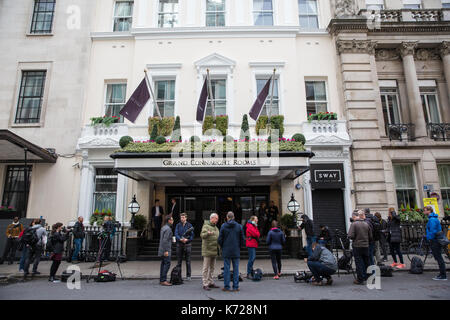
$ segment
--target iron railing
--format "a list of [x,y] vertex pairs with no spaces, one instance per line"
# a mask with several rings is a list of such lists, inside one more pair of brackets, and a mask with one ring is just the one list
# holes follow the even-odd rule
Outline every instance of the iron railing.
[[388,131],[388,135],[390,140],[395,140],[404,141],[402,140],[410,141],[414,141],[415,139],[415,133],[414,135],[415,125],[413,124],[388,124],[387,131]]
[[430,138],[436,141],[449,141],[450,139],[450,123],[428,123],[427,126],[428,133]]
[[[422,237],[426,235],[426,224],[419,223],[417,224],[401,224],[402,240],[401,248],[403,252],[407,252],[408,247],[412,244],[421,242]],[[446,236],[450,223],[442,220],[441,225],[442,229]]]
[[359,14],[365,16],[370,17],[374,21],[379,21],[384,23],[405,22],[434,22],[449,21],[449,9],[411,9],[389,10],[370,10],[362,9]]
[[[85,237],[82,244],[79,256],[82,259],[79,261],[91,262],[95,261],[101,244],[100,243],[99,235],[101,232],[101,227],[89,226],[85,226]],[[126,231],[123,227],[117,227],[111,242],[110,258],[115,259],[119,255],[124,254]],[[72,233],[70,233],[68,239],[64,245],[63,259],[70,259],[75,248],[73,240],[74,238]],[[43,255],[43,259],[49,258],[50,254],[49,252],[44,251]],[[51,234],[51,230],[48,226],[47,229],[48,237]]]

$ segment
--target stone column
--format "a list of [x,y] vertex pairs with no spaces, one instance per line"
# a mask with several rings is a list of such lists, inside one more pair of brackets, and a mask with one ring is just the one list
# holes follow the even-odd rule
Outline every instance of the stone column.
[[426,124],[421,100],[419,87],[414,59],[414,51],[417,46],[417,42],[402,42],[399,48],[399,52],[401,55],[403,62],[403,66],[407,89],[408,101],[412,121],[415,126],[415,134],[416,138],[422,138],[427,136]]
[[[450,41],[443,41],[440,47],[440,53],[443,63],[444,72],[447,86],[447,92],[450,102]],[[441,106],[441,110],[443,118],[443,121],[448,122],[450,122],[450,106],[444,107],[446,106]]]
[[88,151],[84,150],[82,154],[83,159],[81,169],[81,176],[80,191],[78,205],[78,216],[82,216],[84,218],[84,222],[88,223],[92,213],[92,203],[94,183],[94,168],[90,164],[88,158]]

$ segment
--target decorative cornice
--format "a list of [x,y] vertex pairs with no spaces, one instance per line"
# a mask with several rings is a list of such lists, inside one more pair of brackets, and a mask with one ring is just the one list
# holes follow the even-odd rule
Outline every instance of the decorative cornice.
[[441,44],[440,48],[439,46],[439,52],[442,58],[444,58],[444,56],[446,56],[450,54],[450,41],[443,41]]
[[377,45],[377,41],[365,40],[358,40],[354,39],[352,40],[339,40],[336,42],[338,54],[347,53],[366,53],[372,55],[376,54],[375,53],[375,49]]
[[375,55],[376,61],[396,61],[401,59],[400,55],[396,49],[378,49],[375,51]]
[[403,58],[409,55],[414,55],[415,53],[415,49],[416,49],[418,45],[418,41],[409,41],[407,42],[402,42],[398,48],[398,51],[402,58]]
[[439,48],[422,48],[417,50],[416,51],[414,56],[415,60],[420,61],[439,60],[440,60]]

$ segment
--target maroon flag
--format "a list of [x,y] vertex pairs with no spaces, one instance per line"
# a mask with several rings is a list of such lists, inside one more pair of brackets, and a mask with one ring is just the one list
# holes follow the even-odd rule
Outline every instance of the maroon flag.
[[203,123],[204,117],[205,117],[207,101],[208,96],[207,87],[207,78],[205,78],[205,80],[198,103],[196,120],[201,123]]
[[250,117],[254,120],[256,121],[259,117],[262,110],[265,102],[269,93],[270,83],[271,85],[272,76],[267,82],[266,84],[258,96],[249,113]]
[[119,114],[123,116],[130,121],[134,123],[137,118],[144,107],[147,103],[150,98],[149,90],[145,78],[144,78],[133,94],[125,105],[121,110]]

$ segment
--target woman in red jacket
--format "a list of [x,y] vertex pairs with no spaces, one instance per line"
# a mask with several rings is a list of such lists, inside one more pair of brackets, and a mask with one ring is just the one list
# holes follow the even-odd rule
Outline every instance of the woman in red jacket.
[[258,219],[256,216],[252,216],[246,225],[246,246],[248,249],[249,258],[247,266],[247,278],[249,279],[252,277],[253,265],[256,258],[256,249],[258,245],[260,234],[258,227]]

